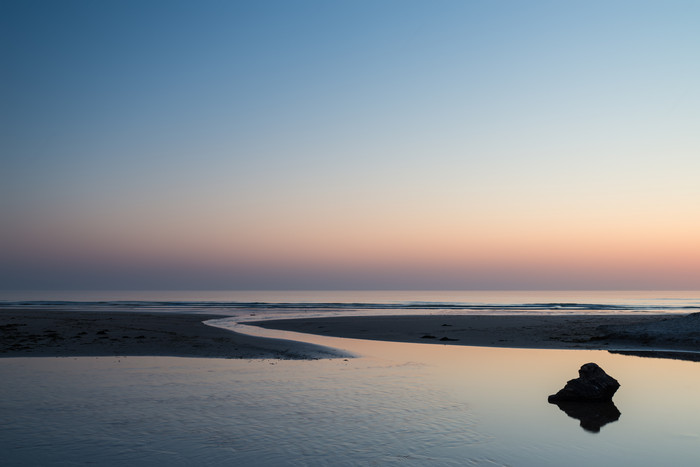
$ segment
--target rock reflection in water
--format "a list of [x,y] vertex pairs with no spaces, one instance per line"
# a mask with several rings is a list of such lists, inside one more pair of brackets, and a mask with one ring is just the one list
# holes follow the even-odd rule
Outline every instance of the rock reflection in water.
[[584,430],[595,433],[599,432],[602,427],[607,424],[618,420],[621,414],[613,402],[560,402],[555,404],[570,417],[580,420],[580,425]]

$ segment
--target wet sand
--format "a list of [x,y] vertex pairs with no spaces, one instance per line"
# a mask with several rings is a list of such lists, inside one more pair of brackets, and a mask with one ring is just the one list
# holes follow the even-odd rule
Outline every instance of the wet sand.
[[652,352],[662,350],[689,351],[700,351],[700,314],[687,315],[558,315],[461,315],[336,317],[327,318],[277,320],[247,323],[267,328],[338,337],[415,343],[547,349],[575,349],[630,350]]
[[305,359],[338,356],[323,348],[309,344],[273,339],[267,339],[248,336],[203,324],[205,320],[225,318],[221,315],[124,312],[84,312],[40,310],[1,310],[0,315],[0,357],[109,356],[179,356],[183,357]]
[[[593,349],[633,351],[640,355],[695,360],[698,354],[683,356],[679,351],[700,352],[700,313],[687,316],[651,315],[493,315],[363,316],[261,321],[245,323],[267,328],[338,337],[416,343],[546,349]],[[226,317],[221,315],[125,312],[82,312],[16,309],[0,311],[0,357],[41,356],[168,356],[222,358],[267,358],[302,359],[347,356],[339,352],[310,344],[249,336],[202,324],[206,320]],[[661,350],[673,352],[664,356]]]

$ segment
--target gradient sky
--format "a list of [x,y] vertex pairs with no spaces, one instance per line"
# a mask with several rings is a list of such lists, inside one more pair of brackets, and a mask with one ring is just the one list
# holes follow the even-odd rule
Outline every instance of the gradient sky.
[[59,1],[1,0],[0,157],[0,288],[397,289],[700,289],[700,2],[694,1],[313,1]]

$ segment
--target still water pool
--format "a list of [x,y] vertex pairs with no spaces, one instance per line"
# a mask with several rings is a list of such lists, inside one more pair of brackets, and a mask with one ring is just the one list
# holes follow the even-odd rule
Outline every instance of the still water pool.
[[[237,360],[135,357],[107,358],[24,358],[0,359],[0,449],[3,465],[238,465],[242,466],[349,465],[401,465],[618,466],[696,465],[700,463],[700,363],[623,356],[598,351],[525,350],[375,342],[343,339],[331,342],[362,357],[317,361]],[[546,400],[576,374],[580,364],[595,361],[623,384],[613,400],[621,415],[595,430],[581,428],[580,422]]]

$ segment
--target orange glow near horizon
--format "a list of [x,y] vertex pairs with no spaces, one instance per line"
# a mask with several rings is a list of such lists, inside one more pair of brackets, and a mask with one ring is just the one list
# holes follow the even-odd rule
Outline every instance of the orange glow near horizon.
[[18,244],[23,243],[26,255],[35,257],[36,261],[87,263],[109,267],[133,265],[181,268],[197,271],[250,271],[261,275],[295,271],[317,276],[352,274],[380,279],[390,277],[419,279],[422,275],[438,282],[443,280],[450,285],[464,283],[466,287],[479,278],[489,278],[496,284],[505,279],[508,285],[522,278],[522,284],[543,288],[547,282],[603,286],[606,282],[648,286],[656,283],[669,288],[691,288],[700,281],[700,231],[689,225],[658,223],[647,228],[628,219],[610,223],[552,222],[510,223],[505,219],[473,226],[468,222],[433,217],[432,221],[422,222],[399,217],[362,225],[359,220],[336,217],[322,222],[297,224],[291,219],[271,219],[261,224],[207,221],[192,229],[174,219],[162,219],[157,230],[150,224],[128,224],[127,228],[110,222],[81,229],[55,230],[51,239],[26,237],[17,239]]
[[[0,91],[10,111],[0,170],[0,287],[44,288],[55,282],[79,288],[90,278],[104,276],[103,287],[149,287],[156,283],[179,287],[300,288],[396,287],[401,288],[700,288],[700,216],[699,61],[694,59],[700,42],[694,7],[664,8],[651,2],[616,6],[606,15],[581,2],[515,2],[505,10],[496,2],[449,2],[438,9],[427,3],[328,2],[321,10],[310,4],[275,9],[259,2],[222,2],[206,7],[193,2],[163,18],[159,10],[108,2],[67,10],[55,1],[38,8],[14,1],[3,31],[10,81]],[[194,33],[182,35],[183,23]]]

